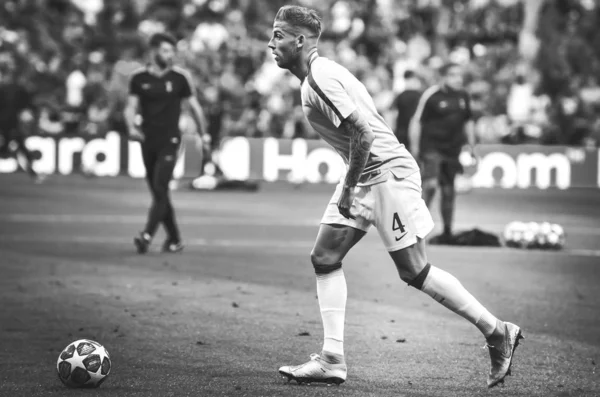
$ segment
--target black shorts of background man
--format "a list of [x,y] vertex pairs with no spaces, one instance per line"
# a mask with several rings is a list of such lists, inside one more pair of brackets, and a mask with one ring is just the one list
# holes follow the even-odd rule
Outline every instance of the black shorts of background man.
[[25,135],[22,129],[22,116],[26,114],[31,114],[33,106],[31,95],[23,85],[18,82],[15,72],[15,66],[10,62],[0,66],[0,156],[5,157],[15,155],[18,161],[25,158],[26,162],[23,167],[37,183],[42,181],[43,177],[37,174],[33,168],[33,155],[27,148],[25,144]]
[[450,63],[443,66],[440,71],[443,84],[430,87],[423,93],[409,127],[410,145],[411,152],[420,164],[422,177],[423,197],[429,209],[438,186],[441,192],[441,213],[444,227],[443,234],[431,240],[435,243],[451,243],[455,201],[455,179],[456,175],[463,172],[459,157],[464,145],[468,142],[470,146],[472,155],[475,140],[469,94],[463,89],[463,71],[459,65]]
[[163,245],[163,252],[177,252],[183,249],[181,238],[170,197],[169,186],[178,157],[181,141],[181,134],[179,126],[182,104],[188,104],[201,136],[206,132],[204,115],[195,94],[191,76],[186,70],[172,65],[175,54],[176,40],[168,34],[160,33],[150,37],[151,59],[149,64],[133,73],[130,80],[128,102],[125,111],[125,116],[131,139],[141,141],[142,156],[146,172],[146,178],[152,197],[152,203],[144,230],[133,239],[138,253],[146,253],[160,223],[164,225],[168,237]]

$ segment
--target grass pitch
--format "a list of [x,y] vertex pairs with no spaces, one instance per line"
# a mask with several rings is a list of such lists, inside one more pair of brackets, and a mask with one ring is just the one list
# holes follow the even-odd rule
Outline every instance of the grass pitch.
[[[600,190],[544,191],[478,191],[458,198],[457,221],[464,227],[476,226],[498,233],[509,220],[561,222],[567,231],[567,248],[561,252],[528,252],[506,249],[430,247],[429,261],[455,275],[493,314],[522,326],[526,339],[516,351],[512,374],[503,387],[488,390],[485,384],[489,361],[483,338],[472,325],[401,282],[374,229],[347,257],[344,264],[349,290],[345,343],[349,370],[348,381],[340,387],[288,385],[276,372],[280,365],[304,362],[311,353],[320,351],[322,335],[313,271],[308,258],[321,215],[333,189],[329,186],[307,186],[297,189],[282,185],[267,185],[257,193],[174,191],[174,201],[187,245],[182,255],[159,254],[160,235],[147,256],[135,255],[131,237],[142,227],[149,201],[143,182],[123,178],[91,180],[77,177],[51,177],[45,185],[32,185],[24,175],[1,175],[0,203],[0,396],[520,396],[600,396],[600,287]],[[101,342],[111,354],[113,366],[109,379],[98,390],[68,390],[56,378],[55,365],[59,352],[73,340],[87,337]]]

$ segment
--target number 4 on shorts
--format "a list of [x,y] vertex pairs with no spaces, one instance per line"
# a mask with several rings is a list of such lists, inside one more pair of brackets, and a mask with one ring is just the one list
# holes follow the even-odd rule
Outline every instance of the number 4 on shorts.
[[399,231],[402,233],[406,232],[405,231],[405,225],[403,225],[401,221],[397,212],[395,212],[393,216],[393,226],[392,224],[393,231],[401,230]]

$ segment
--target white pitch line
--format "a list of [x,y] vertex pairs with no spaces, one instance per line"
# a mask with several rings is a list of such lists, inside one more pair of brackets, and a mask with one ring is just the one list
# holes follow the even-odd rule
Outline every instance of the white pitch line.
[[[267,240],[263,239],[259,240],[239,239],[234,240],[228,239],[208,239],[197,238],[184,240],[186,246],[214,248],[239,248],[280,249],[298,249],[309,250],[314,246],[314,241],[297,241]],[[49,235],[44,236],[38,235],[0,235],[0,243],[38,243],[61,244],[124,245],[131,245],[131,239],[110,236],[71,236]],[[427,250],[459,253],[502,254],[528,255],[533,254],[590,257],[600,257],[600,250],[582,249],[567,249],[559,251],[525,250],[496,247],[434,246],[429,246]],[[377,249],[384,250],[379,242],[366,240],[360,244],[378,245]]]
[[[18,213],[0,215],[0,223],[41,223],[64,224],[106,224],[129,225],[143,223],[146,219],[144,215],[89,214],[34,214]],[[201,216],[185,216],[178,219],[179,224],[190,225],[242,226],[270,226],[317,227],[320,222],[319,218],[306,219],[274,217],[247,217],[233,216],[229,217]],[[568,235],[588,235],[593,236],[600,235],[600,227],[564,226]],[[483,223],[476,227],[497,230],[503,230],[505,225],[496,223]],[[473,222],[464,222],[456,225],[456,229],[474,228]]]

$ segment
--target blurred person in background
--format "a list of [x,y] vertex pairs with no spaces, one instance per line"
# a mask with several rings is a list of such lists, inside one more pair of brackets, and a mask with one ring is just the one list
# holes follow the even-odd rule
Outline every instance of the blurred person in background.
[[109,80],[105,84],[108,97],[110,112],[110,128],[123,132],[127,130],[127,125],[124,116],[123,110],[126,106],[128,95],[128,84],[131,74],[142,67],[143,65],[138,59],[138,52],[142,52],[132,43],[127,43],[122,50],[118,61],[113,66]]
[[[36,183],[40,183],[44,180],[44,176],[36,173],[33,167],[33,156],[26,146],[25,141],[25,134],[23,130],[23,123],[31,123],[33,120],[33,112],[32,97],[28,91],[23,85],[19,83],[16,73],[15,64],[12,57],[8,56],[0,66],[0,153],[3,157],[15,154],[16,158],[24,169],[33,178]],[[23,165],[21,160],[25,160]]]
[[214,86],[209,86],[204,88],[204,110],[207,120],[207,132],[210,137],[210,147],[211,151],[217,150],[221,140],[221,132],[223,120],[223,107],[221,102],[219,89]]
[[129,86],[129,96],[125,116],[131,139],[140,140],[147,181],[152,195],[152,203],[145,228],[133,241],[139,254],[146,253],[160,223],[164,225],[168,236],[162,247],[163,252],[175,253],[183,250],[183,245],[169,193],[169,187],[181,145],[181,132],[179,126],[182,102],[188,103],[198,128],[198,132],[202,135],[206,133],[204,116],[196,95],[190,74],[185,70],[172,64],[175,56],[176,41],[174,37],[164,33],[156,33],[150,38],[151,56],[150,63],[132,74]]
[[587,113],[583,102],[581,98],[578,79],[573,79],[564,93],[558,100],[557,109],[555,117],[555,121],[560,128],[561,135],[558,138],[546,137],[543,143],[573,145],[581,145],[591,126],[591,117]]
[[87,110],[87,122],[85,126],[85,132],[90,135],[97,135],[104,134],[108,131],[110,111],[108,99],[107,95],[99,95],[91,101]]
[[87,78],[85,74],[85,57],[83,53],[79,53],[72,59],[73,65],[72,70],[68,75],[65,82],[66,96],[66,105],[62,116],[64,123],[66,133],[73,134],[79,134],[81,123],[85,114],[85,103],[84,90],[87,84]]
[[534,104],[534,92],[532,84],[528,82],[523,74],[519,73],[513,83],[511,84],[507,98],[506,110],[511,124],[512,135],[504,139],[510,143],[511,138],[515,143],[522,143],[525,136],[525,132],[532,121],[532,115]]
[[441,68],[442,84],[432,86],[425,91],[420,98],[416,111],[410,123],[409,134],[411,153],[420,163],[423,185],[423,197],[427,205],[431,210],[431,202],[439,186],[441,193],[441,212],[443,224],[443,233],[431,239],[431,243],[452,243],[452,230],[455,205],[455,176],[464,171],[459,160],[459,156],[465,143],[469,143],[472,156],[475,142],[475,136],[469,95],[464,89],[463,69],[458,65],[453,63],[448,63]]
[[416,111],[422,91],[423,84],[422,81],[416,73],[412,70],[409,70],[404,73],[404,82],[405,89],[396,97],[392,106],[393,110],[396,114],[395,130],[395,134],[400,143],[404,144],[408,149],[410,146],[409,133],[408,135],[410,121]]
[[528,83],[524,75],[519,74],[511,86],[507,100],[507,113],[514,127],[517,128],[521,127],[530,121],[531,117],[532,99],[534,94],[532,85]]

